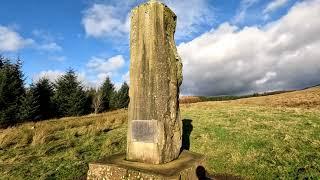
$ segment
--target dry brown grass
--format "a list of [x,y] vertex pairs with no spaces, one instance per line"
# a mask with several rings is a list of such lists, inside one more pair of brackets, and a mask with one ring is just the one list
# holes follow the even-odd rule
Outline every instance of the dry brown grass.
[[295,108],[295,107],[311,109],[320,109],[320,87],[313,87],[315,88],[310,88],[305,90],[297,91],[274,95],[260,97],[256,97],[244,99],[240,99],[232,102],[236,103],[252,105],[266,106],[279,107],[290,107]]
[[184,104],[195,103],[203,101],[199,98],[201,97],[193,96],[183,96],[181,98],[180,96],[179,102],[182,104]]
[[[320,166],[320,112],[319,108],[320,100],[320,88],[313,88],[305,90],[275,95],[230,101],[189,103],[180,105],[182,118],[192,120],[193,130],[190,137],[191,151],[205,154],[207,158],[207,168],[209,172],[233,174],[254,179],[302,179],[306,177],[318,179]],[[84,177],[88,169],[87,164],[104,156],[125,151],[127,126],[127,110],[119,110],[111,112],[95,115],[57,119],[34,123],[26,123],[6,129],[0,129],[0,179],[80,179]]]
[[25,123],[6,129],[0,129],[0,179],[54,179],[58,178],[65,179],[82,179],[87,171],[87,163],[93,161],[100,157],[124,151],[126,142],[126,129],[127,115],[126,110],[119,110],[95,115],[94,114],[80,117],[73,117],[49,120],[35,123]]
[[50,120],[41,122],[31,123],[26,123],[9,128],[5,129],[1,129],[0,134],[0,149],[3,149],[13,147],[23,147],[29,145],[38,145],[45,144],[54,140],[58,140],[59,131],[64,132],[67,130],[79,136],[86,134],[99,134],[100,132],[107,131],[114,128],[119,126],[125,123],[127,118],[124,112],[126,110],[120,110],[116,111],[95,115],[95,114],[79,117],[73,117]]

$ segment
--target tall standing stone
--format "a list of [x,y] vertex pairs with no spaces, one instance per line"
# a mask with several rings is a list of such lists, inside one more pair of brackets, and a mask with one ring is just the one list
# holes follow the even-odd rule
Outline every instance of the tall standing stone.
[[153,164],[159,164],[166,163],[178,158],[181,146],[182,126],[179,110],[179,88],[182,82],[182,63],[177,51],[174,38],[177,16],[165,5],[155,0],[152,0],[139,6],[132,10],[131,23],[130,45],[131,49],[130,82],[130,89],[129,94],[130,98],[129,111],[129,119],[127,143],[127,160]]
[[152,0],[147,3],[143,4],[132,10],[131,25],[131,37],[130,41],[131,51],[130,80],[130,88],[129,92],[130,100],[128,115],[127,153],[115,154],[89,164],[87,180],[93,180],[100,179],[113,180],[124,179],[128,180],[149,179],[154,179],[163,180],[172,179],[176,180],[183,179],[193,180],[204,179],[203,173],[205,161],[205,157],[199,154],[190,152],[185,150],[180,153],[182,141],[182,122],[180,118],[179,107],[179,88],[182,82],[182,64],[175,45],[174,36],[177,16],[165,5],[155,0]]

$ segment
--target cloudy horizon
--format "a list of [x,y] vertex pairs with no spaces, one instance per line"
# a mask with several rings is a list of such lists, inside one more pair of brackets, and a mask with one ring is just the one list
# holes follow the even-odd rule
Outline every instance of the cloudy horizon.
[[[180,0],[162,0],[178,15],[178,21],[176,35],[176,41],[179,54],[182,58],[184,79],[181,91],[183,95],[201,95],[205,96],[250,94],[256,92],[297,89],[320,84],[320,20],[320,0],[275,0],[271,1],[261,0],[232,0],[227,2],[220,0],[213,1],[207,0],[191,0],[187,2]],[[130,10],[135,6],[146,1],[138,0],[113,0],[109,1],[99,0],[83,0],[79,3],[59,1],[35,4],[36,0],[25,4],[16,0],[5,2],[0,8],[0,54],[10,57],[20,56],[25,62],[23,70],[26,75],[28,84],[44,76],[53,81],[71,67],[77,71],[79,78],[85,85],[94,87],[100,85],[108,75],[117,86],[129,79],[129,44]],[[4,16],[12,13],[17,4],[20,4],[17,14],[10,16]]]

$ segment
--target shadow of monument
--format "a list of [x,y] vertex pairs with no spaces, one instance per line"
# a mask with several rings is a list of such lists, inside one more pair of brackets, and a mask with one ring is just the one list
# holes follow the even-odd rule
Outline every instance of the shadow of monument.
[[[243,178],[236,176],[225,174],[209,174],[203,166],[198,166],[196,170],[196,174],[198,179],[201,180],[239,180],[243,179]],[[190,119],[184,119],[182,120],[183,126],[182,139],[182,143],[181,152],[184,150],[190,150],[190,137],[193,130],[192,120]]]
[[207,173],[204,167],[202,166],[198,166],[196,170],[196,174],[199,180],[210,180],[212,179],[207,176]]
[[184,150],[190,150],[190,136],[193,129],[192,120],[190,119],[184,119],[182,120],[183,124],[182,140],[181,153]]
[[198,166],[196,170],[196,174],[198,179],[201,180],[243,180],[244,178],[239,176],[235,176],[228,174],[209,174],[203,166]]

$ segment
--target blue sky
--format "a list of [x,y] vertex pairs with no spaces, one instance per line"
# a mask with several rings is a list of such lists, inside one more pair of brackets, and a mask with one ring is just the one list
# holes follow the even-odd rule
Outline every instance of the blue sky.
[[[241,94],[264,91],[300,88],[319,83],[320,72],[319,53],[312,50],[319,47],[319,35],[320,26],[316,19],[320,19],[320,0],[308,0],[304,1],[290,0],[187,0],[164,0],[163,2],[175,11],[178,16],[178,25],[176,35],[178,50],[184,64],[184,81],[181,92],[186,95],[208,95]],[[70,67],[75,69],[79,74],[79,78],[85,86],[98,86],[106,76],[110,76],[118,87],[123,81],[128,81],[129,61],[129,21],[130,9],[146,1],[136,0],[57,0],[53,1],[45,0],[3,0],[0,9],[0,53],[8,57],[15,57],[20,56],[24,63],[23,68],[26,78],[26,85],[44,76],[54,80]]]

